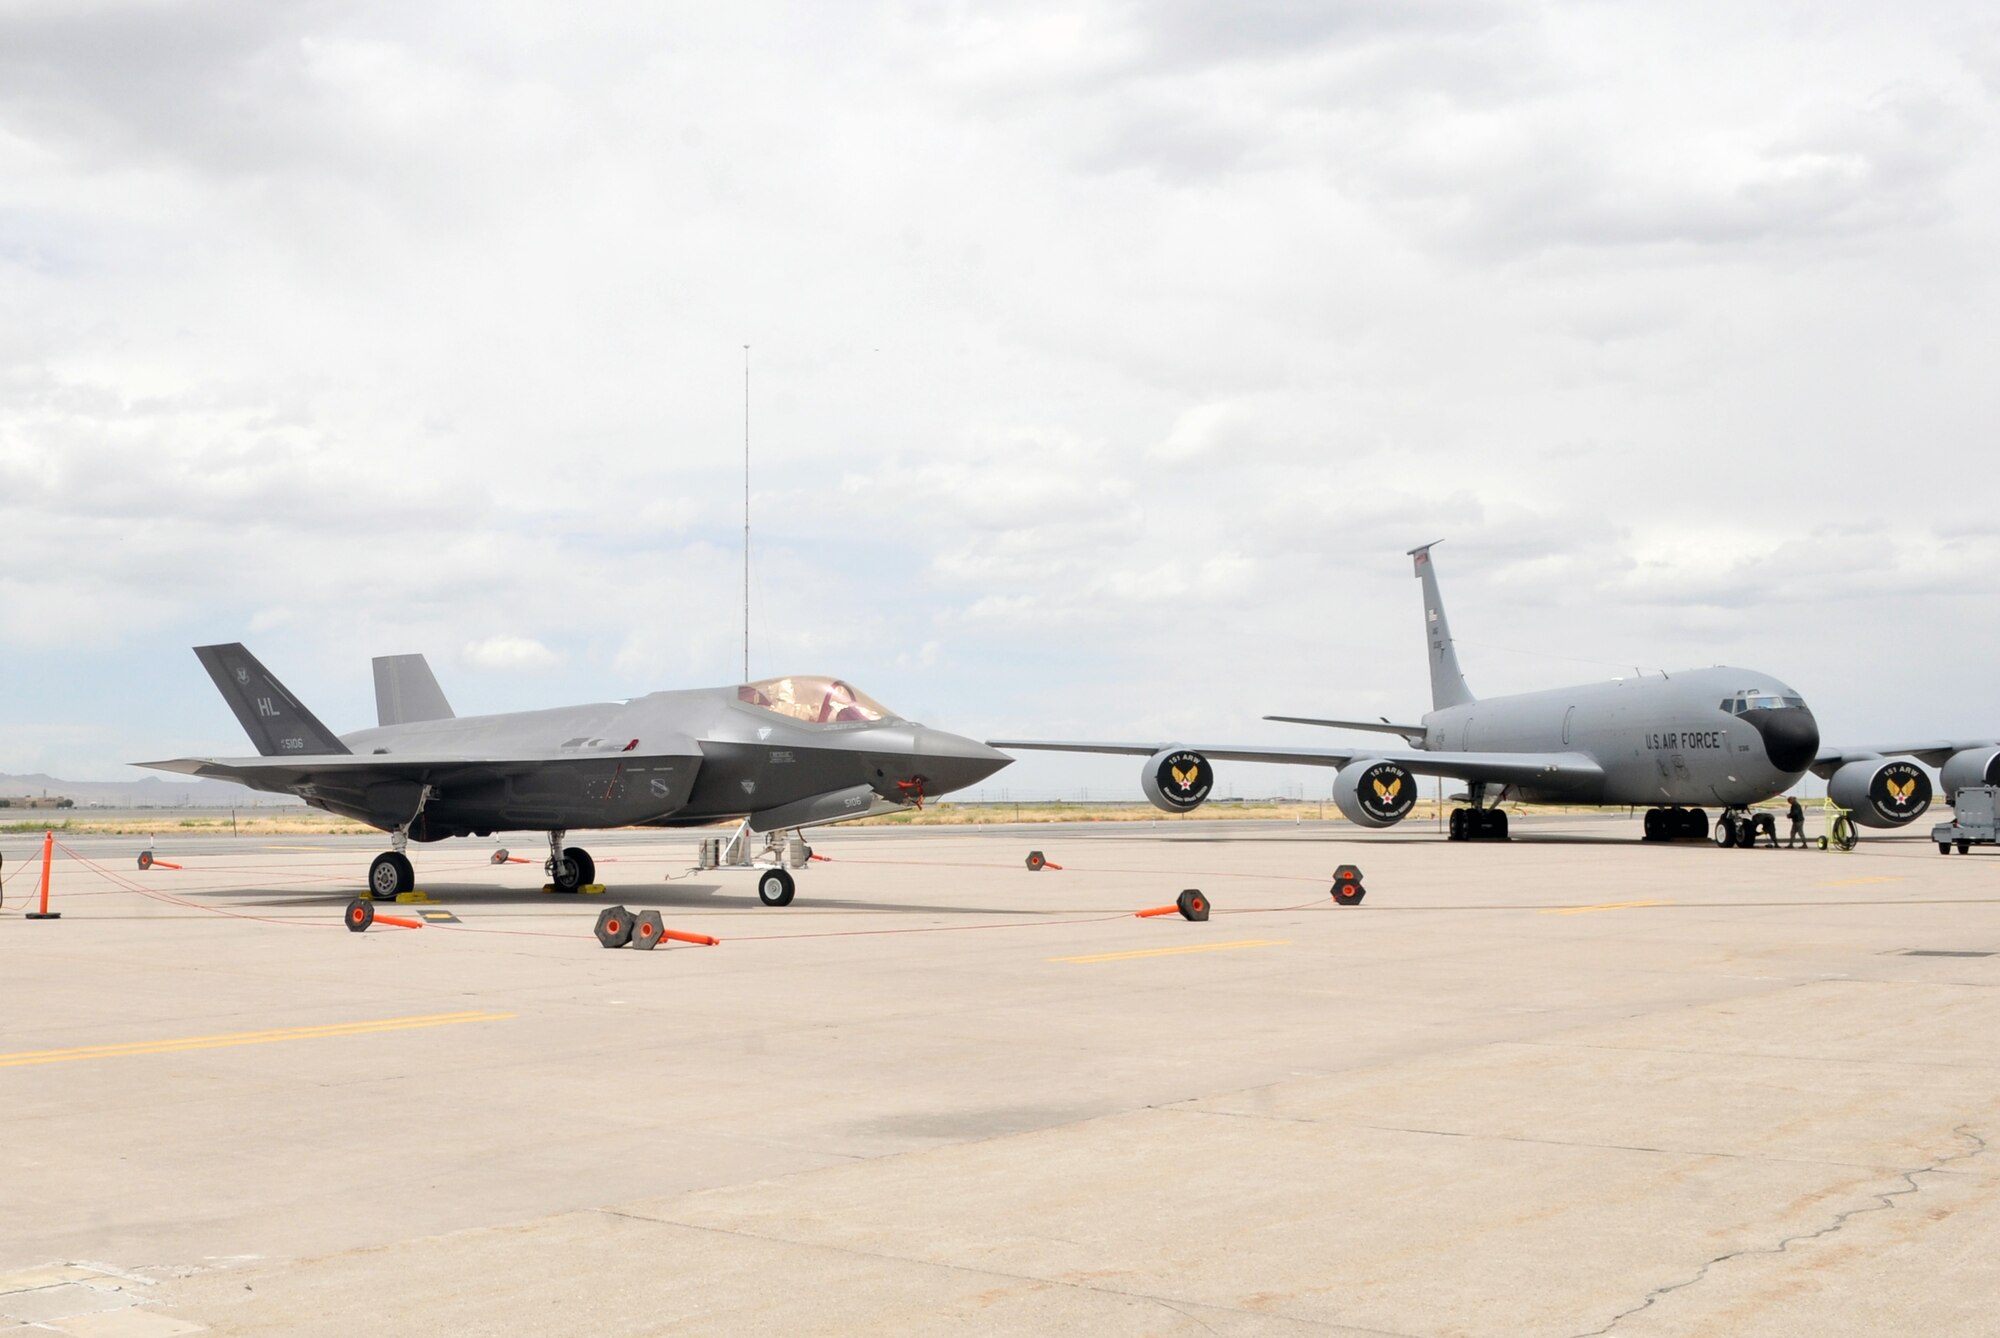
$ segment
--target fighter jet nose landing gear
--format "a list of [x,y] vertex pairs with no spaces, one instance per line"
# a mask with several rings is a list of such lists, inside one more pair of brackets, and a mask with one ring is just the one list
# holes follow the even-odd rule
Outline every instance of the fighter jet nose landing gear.
[[781,907],[791,904],[795,894],[795,881],[789,872],[781,868],[771,868],[762,873],[756,882],[759,900],[766,906]]

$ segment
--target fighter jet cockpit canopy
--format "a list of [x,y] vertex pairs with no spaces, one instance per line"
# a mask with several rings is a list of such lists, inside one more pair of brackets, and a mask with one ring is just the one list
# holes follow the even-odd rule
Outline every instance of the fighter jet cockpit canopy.
[[796,676],[764,680],[743,685],[738,690],[738,701],[806,723],[865,723],[897,718],[894,713],[842,680],[823,676]]
[[1806,705],[1802,697],[1788,693],[1777,693],[1754,689],[1747,689],[1720,703],[1720,709],[1733,715],[1745,716],[1754,711],[1790,708],[1803,710]]

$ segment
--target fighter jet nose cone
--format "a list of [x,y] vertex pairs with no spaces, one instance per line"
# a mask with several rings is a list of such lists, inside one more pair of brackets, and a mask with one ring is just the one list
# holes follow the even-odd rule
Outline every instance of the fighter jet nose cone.
[[1815,718],[1808,709],[1787,707],[1782,709],[1745,712],[1744,718],[1761,734],[1767,756],[1777,769],[1784,772],[1803,772],[1818,754],[1820,737]]
[[937,794],[964,788],[982,781],[1010,763],[1013,758],[978,741],[939,730],[922,728],[917,731],[915,751],[925,772],[931,779],[930,793]]

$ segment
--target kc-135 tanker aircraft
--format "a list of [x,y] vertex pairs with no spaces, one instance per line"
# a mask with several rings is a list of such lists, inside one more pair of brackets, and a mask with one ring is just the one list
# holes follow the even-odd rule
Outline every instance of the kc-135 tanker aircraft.
[[717,849],[716,867],[759,868],[757,891],[764,905],[789,905],[796,886],[785,865],[801,866],[810,853],[802,839],[783,837],[809,827],[920,806],[925,799],[976,784],[1012,760],[976,741],[904,720],[839,679],[800,676],[718,688],[658,692],[629,700],[479,717],[456,718],[421,655],[375,659],[378,726],[335,737],[241,643],[194,648],[260,754],[257,758],[187,758],[140,764],[170,772],[232,780],[258,790],[287,794],[390,833],[393,849],[375,858],[367,880],[374,895],[387,896],[414,890],[414,872],[405,845],[507,830],[548,832],[547,872],[555,889],[572,892],[595,881],[594,862],[584,849],[562,846],[567,831],[632,826],[683,827],[741,818],[736,833]]
[[1466,781],[1465,805],[1450,814],[1450,840],[1506,839],[1508,829],[1503,800],[1644,808],[1646,840],[1709,837],[1708,804],[1721,810],[1712,832],[1718,846],[1749,846],[1752,836],[1747,807],[1790,790],[1809,769],[1827,781],[1830,797],[1865,827],[1900,827],[1918,818],[1932,802],[1931,780],[1911,756],[1940,767],[1947,795],[1966,785],[2000,783],[2000,740],[1938,741],[1876,748],[1822,749],[1817,722],[1801,695],[1776,678],[1751,670],[1721,667],[1485,699],[1474,698],[1463,677],[1444,612],[1429,544],[1410,551],[1423,592],[1433,706],[1415,725],[1277,715],[1266,719],[1394,735],[1408,747],[1328,749],[1303,747],[992,740],[995,748],[1144,755],[1141,788],[1157,808],[1187,813],[1208,799],[1214,782],[1212,759],[1334,766],[1333,799],[1346,818],[1364,828],[1388,828],[1407,817],[1416,805],[1418,774]]

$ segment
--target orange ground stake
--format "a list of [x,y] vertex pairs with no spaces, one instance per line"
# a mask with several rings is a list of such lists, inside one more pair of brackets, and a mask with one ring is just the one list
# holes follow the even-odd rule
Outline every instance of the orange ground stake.
[[413,929],[419,929],[424,927],[424,922],[417,919],[377,913],[373,918],[372,924],[384,924]]
[[668,929],[663,929],[660,935],[662,939],[679,941],[709,946],[719,945],[720,940],[713,937]]
[[1135,913],[1136,918],[1148,918],[1160,916],[1178,914],[1180,908],[1176,903],[1144,910]]
[[40,885],[39,911],[26,913],[25,919],[52,919],[61,918],[60,913],[53,913],[48,910],[53,848],[53,835],[51,830],[45,832],[45,838]]

